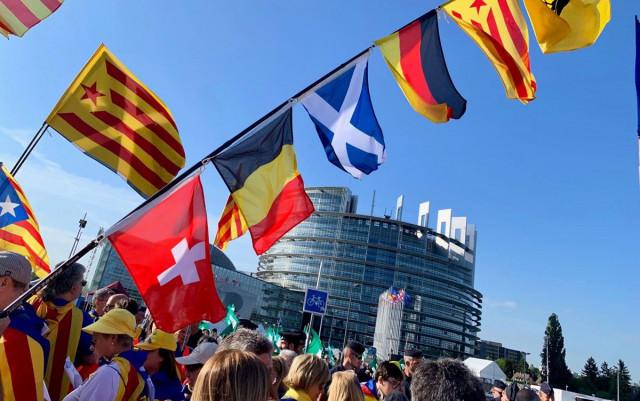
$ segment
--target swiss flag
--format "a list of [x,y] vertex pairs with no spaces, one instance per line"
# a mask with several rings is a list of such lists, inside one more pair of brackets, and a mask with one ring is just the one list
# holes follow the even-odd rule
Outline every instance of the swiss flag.
[[194,322],[204,320],[217,322],[226,316],[226,310],[218,297],[214,282],[210,258],[207,218],[202,186],[199,175],[195,175],[143,207],[108,230],[106,235],[128,269],[146,304],[157,326],[164,331],[172,333]]

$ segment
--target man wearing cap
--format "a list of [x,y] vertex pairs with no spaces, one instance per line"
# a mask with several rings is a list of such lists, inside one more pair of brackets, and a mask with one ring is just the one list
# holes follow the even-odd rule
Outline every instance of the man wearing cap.
[[144,367],[150,377],[155,389],[155,400],[183,400],[182,385],[181,378],[178,372],[175,356],[175,351],[177,347],[174,335],[156,328],[148,338],[136,345],[136,348],[148,352]]
[[29,301],[36,310],[38,316],[45,320],[49,328],[45,336],[50,342],[50,350],[46,368],[45,381],[52,401],[60,401],[69,393],[70,381],[64,370],[65,362],[68,358],[77,365],[90,365],[94,363],[95,359],[91,350],[91,335],[81,331],[81,328],[93,323],[93,319],[74,305],[74,301],[79,297],[86,282],[84,278],[85,268],[82,264],[74,263],[55,278],[41,291],[41,295],[32,297]]
[[203,366],[215,353],[218,346],[216,343],[208,342],[204,342],[199,345],[192,351],[190,355],[176,358],[176,362],[185,366],[187,383],[183,390],[184,394],[190,394],[195,386],[199,374]]
[[350,340],[347,344],[343,351],[343,359],[342,364],[338,365],[330,370],[331,374],[342,371],[351,370],[355,372],[359,382],[367,382],[373,378],[362,369],[363,360],[362,355],[365,350],[364,346],[359,342]]
[[[0,379],[4,400],[43,400],[46,392],[44,381],[45,365],[49,350],[49,342],[41,335],[46,329],[45,321],[36,316],[35,312],[29,304],[24,304],[9,314],[10,322],[7,328],[0,336]],[[25,257],[16,253],[7,251],[0,251],[0,310],[4,309],[23,294],[28,288],[31,276],[31,265]]]
[[554,401],[554,391],[552,387],[550,386],[548,382],[545,382],[541,383],[540,388],[539,397],[541,401]]
[[411,379],[413,374],[418,366],[422,360],[422,353],[420,350],[413,348],[407,348],[404,353],[404,358],[405,366],[403,372],[404,377],[403,380],[403,385],[406,395],[409,400],[411,399],[410,390]]

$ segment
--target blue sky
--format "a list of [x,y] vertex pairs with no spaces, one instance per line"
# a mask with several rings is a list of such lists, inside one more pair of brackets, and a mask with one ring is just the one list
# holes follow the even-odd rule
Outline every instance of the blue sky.
[[[375,215],[393,209],[397,196],[405,194],[405,221],[416,221],[419,203],[430,199],[433,210],[448,208],[477,226],[476,288],[485,295],[480,337],[531,353],[529,360],[538,365],[548,315],[557,313],[563,328],[569,368],[580,371],[588,357],[614,364],[620,357],[629,365],[634,382],[640,377],[638,304],[640,203],[634,77],[634,13],[640,13],[640,2],[615,1],[611,21],[595,45],[575,52],[542,55],[530,28],[531,65],[538,84],[537,99],[526,106],[507,98],[497,74],[480,49],[448,18],[440,17],[442,44],[453,82],[469,103],[462,120],[436,125],[412,111],[376,49],[372,55],[369,68],[371,97],[387,144],[387,162],[376,172],[358,181],[327,162],[313,126],[302,107],[294,108],[294,137],[300,172],[308,186],[349,186],[360,198],[360,213],[368,214],[375,189]],[[365,48],[439,4],[432,1],[244,1],[134,2],[123,0],[97,2],[69,0],[52,16],[24,36],[1,43],[0,86],[0,157],[10,168],[79,70],[102,42],[170,107],[180,130],[189,166],[319,77]],[[44,239],[54,264],[67,256],[80,219],[87,211],[89,221],[80,245],[94,236],[100,226],[109,227],[142,200],[117,176],[82,154],[55,132],[46,135],[16,177],[26,192],[40,222]],[[203,175],[212,238],[228,192],[213,168],[209,166]],[[230,244],[228,254],[239,269],[254,272],[257,261],[247,237]]]

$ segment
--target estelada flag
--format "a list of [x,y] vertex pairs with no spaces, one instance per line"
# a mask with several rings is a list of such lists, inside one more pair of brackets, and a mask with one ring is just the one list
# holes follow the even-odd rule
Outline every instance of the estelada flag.
[[124,219],[108,230],[106,235],[119,255],[132,277],[157,326],[166,332],[174,332],[194,322],[204,320],[217,322],[224,318],[226,311],[217,294],[214,282],[211,264],[206,210],[202,186],[199,175],[194,175]]
[[405,96],[416,112],[436,123],[447,122],[450,118],[459,119],[464,113],[466,109],[466,100],[459,94],[450,77],[444,57],[440,40],[437,12],[433,10],[392,34],[376,41],[382,53],[389,68],[393,74]]
[[311,215],[314,210],[313,204],[304,190],[304,183],[297,169],[296,156],[293,147],[293,138],[291,108],[286,111],[266,121],[245,137],[213,158],[213,162],[228,188],[242,216],[246,222],[252,238],[254,250],[258,255],[267,251],[273,244],[291,229]]
[[0,33],[8,38],[10,34],[21,37],[31,28],[46,18],[58,9],[64,0],[0,0]]
[[557,1],[549,2],[545,0],[523,0],[530,18],[536,38],[544,54],[567,51],[586,47],[593,44],[611,18],[611,9],[610,0],[583,0]]
[[29,260],[36,275],[42,278],[50,273],[49,259],[40,233],[38,223],[31,207],[22,189],[0,161],[0,250],[12,251],[24,256]]
[[172,180],[185,164],[185,155],[174,119],[166,105],[125,67],[105,46],[101,45],[61,98],[45,121],[83,152],[119,175],[143,197],[150,197]]
[[504,84],[507,96],[511,99],[518,99],[525,103],[535,99],[536,83],[530,67],[528,28],[517,0],[452,0],[441,6],[463,30],[474,40],[492,62]]

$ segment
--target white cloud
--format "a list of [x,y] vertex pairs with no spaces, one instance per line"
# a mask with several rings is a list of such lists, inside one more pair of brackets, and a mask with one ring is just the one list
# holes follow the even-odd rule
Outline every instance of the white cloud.
[[517,308],[517,303],[513,301],[500,301],[489,299],[485,299],[483,303],[485,306],[493,308],[508,308],[513,309]]

